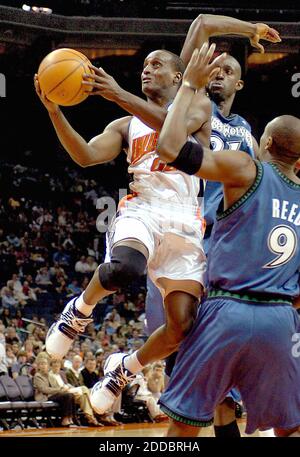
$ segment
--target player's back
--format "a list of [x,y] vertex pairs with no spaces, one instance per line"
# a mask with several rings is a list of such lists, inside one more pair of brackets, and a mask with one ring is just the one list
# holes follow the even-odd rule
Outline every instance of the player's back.
[[146,125],[136,117],[133,117],[130,123],[128,137],[128,142],[129,146],[127,156],[127,160],[130,164],[128,169],[129,173],[133,173],[134,179],[130,186],[132,191],[136,193],[141,197],[147,199],[157,199],[163,204],[164,202],[189,206],[197,207],[200,182],[199,178],[181,172],[161,161],[156,151],[156,147],[158,138],[158,133]]
[[257,162],[258,171],[256,180],[247,193],[237,202],[223,213],[219,212],[213,229],[210,255],[208,261],[208,276],[210,289],[221,289],[233,292],[250,292],[280,295],[294,297],[299,295],[299,286],[300,248],[299,244],[300,232],[300,186],[291,181],[273,164]]

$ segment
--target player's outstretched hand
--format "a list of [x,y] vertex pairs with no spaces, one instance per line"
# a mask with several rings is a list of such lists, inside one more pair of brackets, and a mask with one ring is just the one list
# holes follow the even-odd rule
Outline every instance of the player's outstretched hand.
[[220,55],[211,61],[215,50],[216,45],[214,43],[210,46],[205,42],[200,49],[195,49],[193,53],[189,63],[184,73],[183,78],[183,84],[198,90],[206,86],[209,81],[215,77],[219,70],[222,64],[226,57],[226,52]]
[[256,48],[262,53],[264,53],[264,46],[259,42],[261,39],[274,43],[282,42],[280,37],[279,32],[274,29],[263,23],[257,23],[256,26],[256,33],[251,37],[250,38],[250,42],[252,46]]
[[98,68],[92,65],[91,64],[90,68],[94,72],[91,74],[83,74],[83,84],[87,89],[92,87],[92,91],[85,91],[90,95],[99,95],[109,100],[114,101],[117,95],[121,90],[120,86],[117,83],[114,78],[103,70],[103,68]]
[[47,98],[43,92],[41,91],[38,79],[38,75],[36,73],[34,76],[34,84],[36,92],[41,101],[48,111],[50,113],[54,113],[59,111],[59,106],[56,104],[47,99]]

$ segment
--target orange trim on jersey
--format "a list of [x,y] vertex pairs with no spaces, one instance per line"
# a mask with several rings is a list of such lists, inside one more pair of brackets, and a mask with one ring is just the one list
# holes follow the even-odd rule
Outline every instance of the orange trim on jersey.
[[196,220],[197,218],[201,223],[201,230],[203,235],[203,237],[206,229],[206,220],[203,216],[202,218],[201,211],[201,209],[199,208],[197,208],[196,216]]
[[158,171],[163,172],[174,171],[178,171],[173,167],[169,166],[166,162],[161,161],[159,158],[155,158],[153,161],[150,172],[151,171]]
[[138,195],[138,194],[134,192],[131,194],[129,194],[123,197],[119,202],[118,207],[118,211],[119,211],[126,206],[127,201],[128,201],[132,199]]
[[158,132],[152,132],[148,134],[141,137],[135,138],[132,142],[132,149],[131,164],[132,164],[136,163],[139,159],[148,153],[155,151],[157,143],[158,137]]

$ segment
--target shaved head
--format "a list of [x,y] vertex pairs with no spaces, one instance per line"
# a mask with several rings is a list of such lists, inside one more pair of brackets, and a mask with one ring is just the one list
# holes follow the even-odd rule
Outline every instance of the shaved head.
[[242,70],[240,65],[238,61],[232,55],[228,55],[225,60],[224,62],[225,66],[226,64],[232,66],[236,75],[237,79],[241,79],[242,74]]
[[300,157],[300,119],[290,115],[282,115],[274,119],[266,126],[265,135],[272,138],[272,143],[269,148],[270,153],[275,156],[285,159],[288,163],[292,163]]

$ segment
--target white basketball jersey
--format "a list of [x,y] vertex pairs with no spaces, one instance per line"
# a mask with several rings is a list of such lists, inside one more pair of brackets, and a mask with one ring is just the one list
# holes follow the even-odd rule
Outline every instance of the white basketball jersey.
[[151,199],[158,199],[162,202],[163,201],[192,206],[198,206],[198,202],[197,197],[199,193],[200,183],[200,179],[186,174],[169,166],[164,162],[160,160],[156,151],[156,147],[159,134],[135,117],[133,117],[129,125],[127,161],[129,162],[128,172],[133,174],[133,181],[130,185],[131,190],[136,193],[142,198]]

